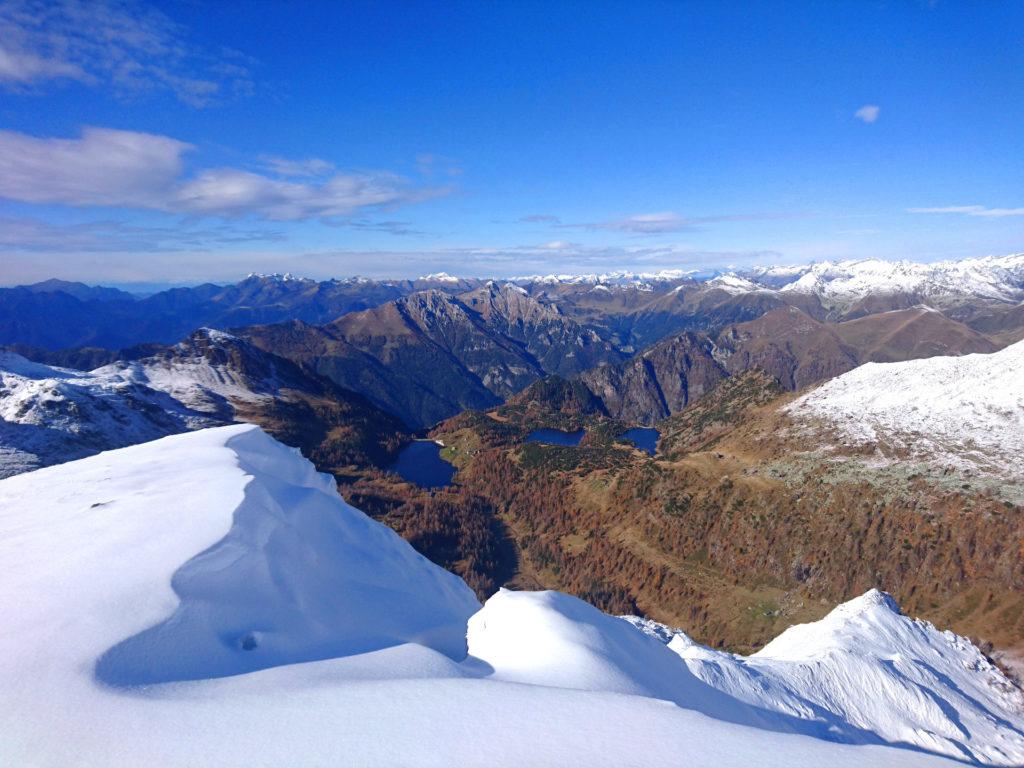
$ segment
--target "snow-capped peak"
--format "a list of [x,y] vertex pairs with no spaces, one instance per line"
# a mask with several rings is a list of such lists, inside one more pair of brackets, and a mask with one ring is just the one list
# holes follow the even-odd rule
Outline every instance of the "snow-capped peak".
[[706,286],[720,289],[733,294],[747,293],[764,289],[763,287],[748,279],[731,272],[714,277],[706,282]]
[[311,283],[315,281],[310,278],[298,277],[289,272],[283,273],[261,273],[251,272],[246,276],[245,280],[258,280],[266,282],[283,283]]
[[421,276],[418,280],[425,281],[448,283],[457,283],[461,281],[461,278],[456,277],[444,272],[438,272]]
[[206,338],[215,343],[222,343],[241,342],[240,338],[224,331],[208,327],[201,327],[191,334],[193,337]]

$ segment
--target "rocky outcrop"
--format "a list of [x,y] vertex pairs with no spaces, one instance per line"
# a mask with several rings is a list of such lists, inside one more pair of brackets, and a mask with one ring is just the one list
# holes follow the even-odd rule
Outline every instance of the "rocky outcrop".
[[678,412],[711,390],[729,374],[714,358],[712,346],[707,338],[691,333],[684,333],[655,345],[641,354],[622,364],[601,366],[583,374],[580,378],[595,395],[600,398],[610,417],[624,421],[640,424],[652,424]]

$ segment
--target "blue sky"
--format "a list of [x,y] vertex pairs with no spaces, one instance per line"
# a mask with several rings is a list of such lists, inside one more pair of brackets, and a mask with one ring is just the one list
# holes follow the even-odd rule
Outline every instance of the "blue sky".
[[997,2],[509,3],[143,3],[0,0],[0,284],[56,277],[106,283],[232,281],[251,271],[287,271],[310,276],[411,276],[442,270],[468,276],[684,268],[872,257],[932,260],[1024,251],[1024,5]]

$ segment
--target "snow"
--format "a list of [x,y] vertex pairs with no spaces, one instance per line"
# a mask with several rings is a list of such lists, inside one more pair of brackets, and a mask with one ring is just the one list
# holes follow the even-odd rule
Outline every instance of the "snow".
[[[95,370],[93,375],[123,379],[165,393],[186,408],[225,418],[231,415],[224,407],[225,401],[235,404],[245,403],[252,404],[271,401],[278,388],[273,380],[253,382],[232,366],[213,362],[193,348],[186,341],[175,346],[175,355],[168,360],[157,356],[127,362],[119,361]],[[203,328],[193,334],[193,338],[207,338],[212,345],[249,344],[232,335],[215,329]]]
[[839,606],[818,622],[791,627],[757,653],[745,658],[697,645],[682,632],[649,622],[639,628],[658,638],[685,660],[691,672],[706,683],[747,703],[818,724],[835,737],[857,741],[875,737],[978,763],[1009,766],[1024,764],[1024,695],[965,638],[937,630],[932,624],[901,615],[894,600],[876,589]]
[[419,280],[424,281],[429,281],[447,283],[457,283],[461,281],[461,278],[453,276],[445,272],[438,272],[425,275],[420,277]]
[[998,352],[890,363],[868,363],[827,382],[787,406],[785,410],[798,421],[810,425],[820,420],[843,441],[852,444],[874,444],[886,456],[906,455],[965,469],[1020,477],[1021,473],[1020,457],[1024,451],[1024,342],[1019,342]]
[[279,283],[298,283],[309,284],[317,282],[310,278],[298,277],[290,273],[261,273],[251,272],[246,276],[245,280],[251,280],[253,279],[268,282]]
[[596,273],[574,274],[570,273],[525,275],[509,278],[512,282],[523,283],[552,284],[570,284],[581,285],[592,284],[645,286],[648,281],[662,282],[679,280],[696,274],[698,270],[686,269],[663,269],[658,271],[646,272],[634,272],[626,270],[619,270],[600,274]]
[[[342,502],[331,479],[253,426],[237,425],[167,437],[0,481],[0,706],[0,764],[41,766],[520,765],[540,766],[684,764],[690,766],[928,766],[953,764],[919,749],[843,744],[798,732],[801,719],[752,705],[729,691],[713,691],[673,649],[575,599],[554,593],[498,593],[482,608],[461,580],[426,561],[393,533]],[[939,673],[950,674],[954,656],[930,659]],[[976,698],[986,693],[977,684],[963,691]],[[953,679],[965,686],[967,669]]]
[[740,294],[763,290],[763,287],[750,280],[733,273],[727,273],[714,277],[706,282],[707,287],[715,288],[726,291],[731,294]]
[[[258,360],[265,355],[241,339],[222,331],[206,328],[194,332],[189,339],[173,347],[168,354],[109,364],[88,373],[36,364],[12,353],[0,352],[0,477],[168,435],[234,421],[234,407],[267,403],[280,394],[282,384],[277,380],[272,361],[262,369],[217,360],[231,361],[233,350]],[[222,354],[203,354],[208,347],[217,347]]]
[[[748,268],[711,277],[704,283],[709,287],[722,289],[736,294],[760,290],[819,295],[827,304],[849,304],[872,294],[908,293],[939,300],[958,300],[976,298],[1015,302],[1024,301],[1024,253],[928,263],[874,259]],[[588,284],[633,285],[649,289],[651,283],[677,280],[698,275],[698,270],[666,269],[660,271],[639,273],[619,271],[602,274],[556,274],[515,277],[512,281],[544,284]]]
[[0,478],[57,462],[87,456],[102,450],[148,441],[166,435],[211,425],[214,421],[160,392],[115,371],[102,369],[88,373],[33,363],[13,353],[0,351]]
[[932,297],[966,296],[1008,301],[1024,300],[1024,254],[926,263],[872,259],[855,261],[823,262],[810,265],[798,271],[791,267],[778,270],[753,270],[750,275],[761,279],[783,276],[800,276],[780,289],[785,292],[812,293],[834,301],[850,301],[874,294],[909,293]]

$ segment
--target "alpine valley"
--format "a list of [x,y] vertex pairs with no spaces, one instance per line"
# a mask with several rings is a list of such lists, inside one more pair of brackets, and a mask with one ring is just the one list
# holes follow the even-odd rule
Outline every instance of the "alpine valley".
[[236,284],[177,288],[147,295],[54,280],[0,290],[0,706],[0,763],[15,765],[335,765],[411,765],[629,765],[676,762],[697,766],[1024,765],[1024,254],[945,262],[850,261],[699,274],[677,271],[480,279],[436,274],[413,280],[313,279],[253,274]]

